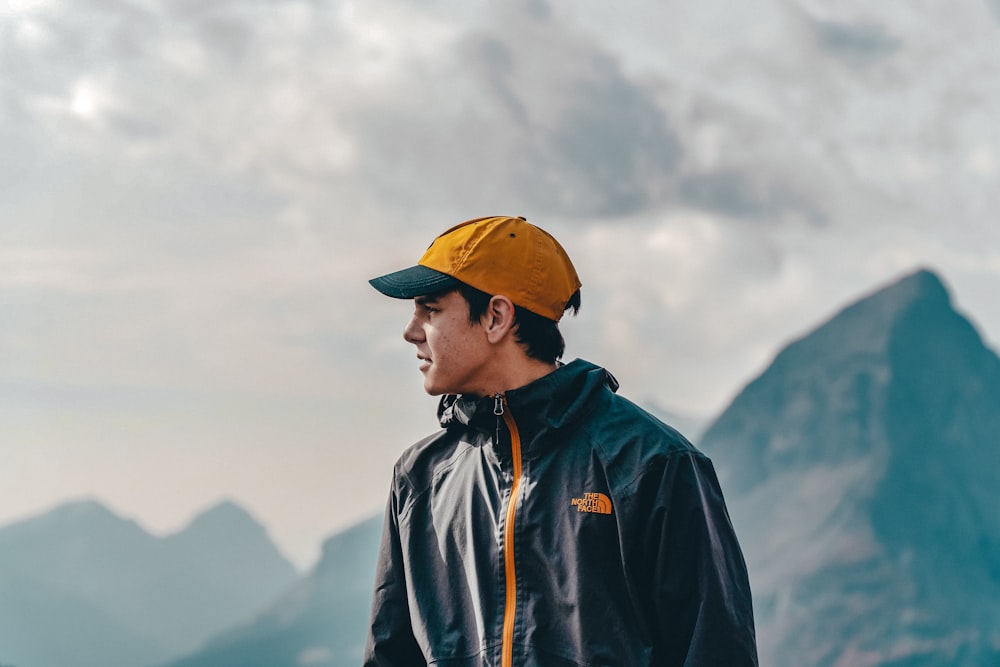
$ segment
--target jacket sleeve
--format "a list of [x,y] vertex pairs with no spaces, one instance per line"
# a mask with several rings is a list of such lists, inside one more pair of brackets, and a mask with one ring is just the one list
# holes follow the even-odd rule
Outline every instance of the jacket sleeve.
[[382,540],[377,561],[370,623],[365,652],[364,667],[406,667],[427,665],[413,633],[408,603],[407,588],[398,521],[398,495],[395,482],[386,509]]
[[647,554],[651,559],[653,631],[657,664],[682,665],[686,667],[757,667],[757,657],[751,595],[746,565],[729,517],[715,471],[709,459],[696,451],[671,456],[659,481],[647,535]]

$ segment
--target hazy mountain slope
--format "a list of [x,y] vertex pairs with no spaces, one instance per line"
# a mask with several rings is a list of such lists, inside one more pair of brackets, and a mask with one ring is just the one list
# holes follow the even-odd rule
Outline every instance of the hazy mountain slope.
[[151,591],[152,596],[185,601],[163,610],[163,623],[170,623],[171,633],[192,639],[180,650],[189,650],[220,631],[257,613],[290,585],[298,576],[294,568],[270,540],[264,528],[244,510],[231,502],[224,502],[199,515],[184,530],[163,539],[161,560],[163,577],[156,582],[157,591]]
[[921,270],[844,309],[830,321],[783,350],[768,369],[747,386],[705,434],[701,446],[717,460],[734,521],[746,553],[754,589],[763,664],[828,665],[995,665],[1000,651],[1000,502],[1000,359],[984,345],[971,323],[953,309],[947,290],[933,273]]
[[382,516],[376,516],[328,539],[324,545],[322,557],[312,572],[255,621],[215,639],[199,652],[169,665],[173,667],[293,667],[300,665],[336,667],[361,663],[371,597],[377,548],[381,536]]
[[142,628],[120,610],[134,606],[131,592],[137,568],[122,566],[126,554],[137,563],[147,562],[154,556],[156,540],[133,522],[119,518],[97,502],[83,501],[61,506],[45,514],[0,529],[0,657],[20,667],[60,667],[67,665],[146,664],[149,659],[170,655],[168,647],[143,635]]
[[76,655],[71,664],[148,665],[193,649],[204,640],[258,611],[295,580],[296,571],[269,540],[265,530],[244,511],[231,503],[224,503],[200,515],[186,529],[166,538],[153,537],[136,524],[117,516],[95,501],[82,501],[62,506],[42,515],[0,529],[0,585],[12,595],[0,597],[0,637],[16,633],[18,645],[37,648],[32,660],[19,661],[18,667],[60,666],[70,664],[60,657],[67,652]]
[[0,665],[19,667],[106,667],[110,665],[149,665],[151,660],[162,659],[170,654],[164,646],[138,636],[133,628],[110,616],[101,608],[89,601],[43,583],[24,579],[0,579]]

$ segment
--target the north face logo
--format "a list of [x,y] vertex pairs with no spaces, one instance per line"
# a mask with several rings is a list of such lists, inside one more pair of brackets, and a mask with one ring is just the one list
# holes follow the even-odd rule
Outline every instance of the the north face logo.
[[611,514],[612,510],[612,505],[610,500],[606,495],[599,493],[585,493],[583,498],[573,498],[571,502],[573,506],[577,507],[578,512],[596,513],[605,514]]

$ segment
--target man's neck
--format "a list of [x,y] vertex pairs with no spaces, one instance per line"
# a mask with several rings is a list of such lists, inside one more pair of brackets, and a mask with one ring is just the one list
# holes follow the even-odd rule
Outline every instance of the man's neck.
[[487,382],[483,390],[476,393],[481,396],[493,396],[523,387],[555,371],[559,366],[555,363],[550,363],[528,357],[523,356],[518,360],[505,366]]

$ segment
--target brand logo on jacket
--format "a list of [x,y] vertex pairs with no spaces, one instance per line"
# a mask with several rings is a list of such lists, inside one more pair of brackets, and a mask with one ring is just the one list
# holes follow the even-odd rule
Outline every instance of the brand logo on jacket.
[[604,514],[611,514],[612,510],[612,505],[610,500],[606,495],[599,493],[585,493],[582,498],[573,498],[571,504],[577,507],[578,512],[582,512]]

